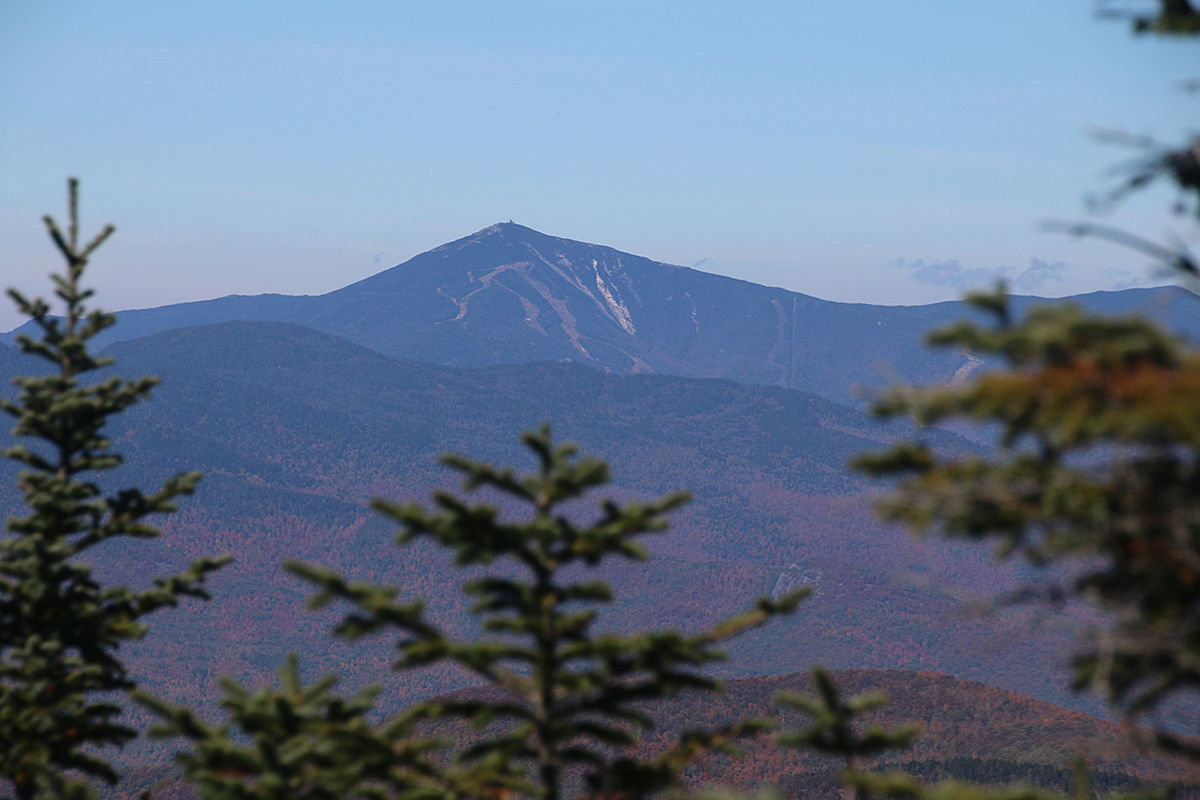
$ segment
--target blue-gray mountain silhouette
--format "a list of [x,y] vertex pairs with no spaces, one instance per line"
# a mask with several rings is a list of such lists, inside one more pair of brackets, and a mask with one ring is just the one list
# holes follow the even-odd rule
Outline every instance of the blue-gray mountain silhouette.
[[[389,356],[466,367],[569,360],[620,373],[653,373],[717,378],[806,390],[843,402],[854,401],[856,386],[878,386],[897,380],[924,382],[949,380],[976,364],[967,354],[926,350],[921,339],[933,327],[962,317],[966,311],[956,302],[910,307],[836,303],[794,292],[662,263],[604,246],[550,236],[507,221],[418,255],[399,265],[332,292],[317,296],[235,296],[126,312],[102,342],[126,340],[184,326],[237,320],[292,322],[341,337]],[[1127,311],[1152,307],[1163,292],[1133,290],[1090,294],[1077,299],[1098,310]],[[1200,333],[1200,302],[1176,289],[1169,305],[1159,309],[1178,330]]]

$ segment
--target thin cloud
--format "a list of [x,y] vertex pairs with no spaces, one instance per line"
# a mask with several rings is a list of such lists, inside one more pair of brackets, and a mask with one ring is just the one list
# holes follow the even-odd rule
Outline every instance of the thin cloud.
[[1050,283],[1061,283],[1065,276],[1068,268],[1066,262],[1050,262],[1037,258],[1031,258],[1029,267],[1011,279],[1010,284],[1016,291],[1030,292],[1038,290]]
[[1050,262],[1037,258],[1031,258],[1029,267],[1020,271],[1008,265],[994,268],[968,267],[956,259],[936,261],[898,259],[890,263],[890,267],[905,271],[916,281],[930,285],[963,289],[980,288],[1004,279],[1015,291],[1032,292],[1041,289],[1048,283],[1059,283],[1065,278],[1068,268],[1066,262]]
[[1131,288],[1145,288],[1163,285],[1164,281],[1178,276],[1168,270],[1158,271],[1148,270],[1140,272],[1114,268],[1107,268],[1100,272],[1107,288],[1111,290],[1121,290]]

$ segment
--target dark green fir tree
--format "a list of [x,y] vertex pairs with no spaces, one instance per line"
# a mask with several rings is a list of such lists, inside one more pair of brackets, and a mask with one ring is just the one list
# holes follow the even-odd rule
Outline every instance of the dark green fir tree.
[[187,707],[171,705],[140,693],[137,698],[162,719],[150,733],[162,737],[181,736],[192,740],[192,750],[177,755],[184,774],[202,800],[436,800],[497,795],[506,787],[502,770],[457,769],[435,759],[442,743],[436,738],[420,735],[415,731],[423,716],[419,709],[396,716],[379,725],[373,717],[378,688],[368,688],[346,698],[334,692],[337,676],[328,675],[308,685],[302,682],[297,659],[293,654],[279,671],[279,688],[266,687],[251,691],[229,678],[222,680],[222,704],[231,725],[211,725]]
[[83,558],[90,551],[116,538],[152,538],[160,534],[145,518],[174,510],[173,500],[192,491],[200,475],[193,473],[172,477],[151,494],[132,488],[106,493],[96,482],[98,473],[118,467],[122,461],[103,434],[106,421],[147,396],[156,382],[151,378],[126,381],[114,376],[86,386],[80,378],[112,363],[89,353],[88,341],[115,322],[113,315],[87,306],[93,292],[80,285],[89,256],[114,232],[110,225],[82,247],[78,235],[77,180],[69,180],[69,226],[64,233],[49,215],[44,219],[50,235],[67,264],[63,274],[52,276],[62,316],[52,316],[50,304],[9,289],[9,294],[40,331],[40,337],[20,336],[19,350],[50,364],[49,374],[15,379],[20,393],[15,401],[0,398],[0,407],[17,420],[12,433],[24,442],[4,450],[4,456],[21,464],[20,487],[27,513],[7,520],[7,535],[0,537],[0,779],[19,799],[89,795],[85,775],[116,783],[118,776],[106,759],[106,750],[136,738],[136,732],[121,722],[122,696],[134,686],[118,651],[121,645],[144,634],[143,617],[186,596],[205,597],[205,576],[222,565],[224,559],[199,559],[182,573],[154,580],[151,588],[140,590],[100,584]]
[[802,712],[808,717],[808,724],[800,729],[782,732],[777,739],[780,746],[807,750],[841,760],[845,765],[843,776],[843,797],[847,800],[866,799],[870,793],[863,781],[865,762],[890,750],[905,750],[918,733],[916,725],[908,724],[892,729],[886,729],[876,724],[863,726],[862,717],[888,704],[887,696],[878,692],[867,692],[847,698],[843,697],[830,673],[822,667],[815,667],[811,673],[816,691],[815,695],[787,692],[780,693],[775,700],[779,705]]
[[592,794],[629,799],[651,796],[675,785],[683,768],[693,759],[714,749],[728,749],[738,737],[761,731],[768,723],[753,719],[716,730],[688,732],[673,748],[652,758],[630,755],[643,730],[654,727],[647,705],[685,691],[716,692],[722,688],[703,668],[724,658],[721,643],[795,607],[807,592],[803,590],[778,600],[760,599],[754,608],[707,631],[690,635],[672,630],[623,634],[596,631],[599,611],[614,599],[610,585],[594,576],[594,568],[613,559],[643,560],[649,556],[640,539],[668,528],[668,514],[688,499],[680,492],[649,503],[600,501],[597,517],[585,524],[577,523],[578,509],[567,506],[610,481],[605,462],[578,456],[574,444],[554,444],[547,425],[522,437],[537,460],[537,470],[524,475],[450,455],[444,462],[464,475],[466,491],[485,488],[528,512],[518,520],[505,519],[494,504],[470,504],[448,491],[435,494],[437,510],[376,500],[374,507],[400,525],[399,545],[426,538],[453,552],[458,566],[491,568],[484,576],[465,584],[486,635],[476,640],[455,640],[430,621],[420,601],[398,602],[395,588],[349,583],[327,569],[297,564],[289,568],[319,586],[316,606],[339,600],[356,606],[338,627],[339,634],[353,638],[381,630],[399,633],[400,669],[443,663],[463,668],[489,685],[495,692],[477,699],[427,704],[430,717],[470,719],[480,728],[475,743],[456,757],[465,764],[490,759],[527,770],[526,795],[541,800],[559,800],[572,785]]

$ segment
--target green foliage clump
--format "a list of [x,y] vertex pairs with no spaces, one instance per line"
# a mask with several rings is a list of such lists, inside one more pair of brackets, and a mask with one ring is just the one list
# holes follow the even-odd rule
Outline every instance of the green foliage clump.
[[1130,18],[1133,30],[1138,33],[1144,33],[1167,36],[1194,36],[1200,34],[1200,13],[1190,0],[1157,0],[1157,12],[1133,11],[1114,11],[1106,8],[1103,13],[1110,16],[1125,16]]
[[298,661],[293,654],[279,672],[280,690],[264,688],[252,692],[231,679],[222,680],[223,705],[233,727],[208,725],[186,707],[174,707],[140,692],[137,698],[163,720],[151,732],[152,736],[183,736],[194,741],[194,750],[177,756],[186,776],[201,798],[232,800],[334,800],[470,796],[471,774],[439,770],[426,756],[437,747],[437,742],[412,735],[420,714],[404,714],[380,726],[370,719],[378,689],[370,688],[344,699],[332,691],[338,679],[331,675],[305,686],[300,679]]
[[93,292],[80,285],[88,258],[114,230],[109,225],[87,245],[79,246],[76,180],[69,181],[70,223],[65,235],[51,217],[44,218],[50,235],[66,262],[66,273],[51,277],[64,308],[61,318],[52,316],[49,303],[9,290],[10,295],[41,331],[41,338],[19,337],[20,350],[52,364],[51,374],[16,379],[21,394],[15,401],[0,398],[0,408],[15,418],[14,435],[34,439],[34,444],[9,447],[3,455],[21,464],[20,487],[28,514],[7,520],[8,535],[0,540],[0,778],[11,783],[18,797],[87,795],[85,785],[72,775],[80,773],[116,782],[118,777],[101,750],[133,740],[137,732],[120,723],[120,695],[134,686],[118,654],[119,646],[144,634],[143,617],[186,596],[206,598],[205,577],[224,563],[223,559],[199,559],[182,573],[154,580],[154,588],[138,591],[122,586],[102,586],[79,556],[115,538],[153,539],[160,533],[145,521],[149,515],[173,511],[175,498],[192,492],[199,474],[176,475],[150,494],[131,488],[105,493],[94,476],[122,464],[102,432],[108,419],[146,397],[156,382],[150,377],[128,382],[114,376],[92,385],[81,385],[80,377],[112,363],[89,353],[88,340],[114,323],[114,316],[86,305]]

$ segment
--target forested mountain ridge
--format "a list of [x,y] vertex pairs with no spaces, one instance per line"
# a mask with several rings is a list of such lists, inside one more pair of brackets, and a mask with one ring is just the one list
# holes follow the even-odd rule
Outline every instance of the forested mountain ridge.
[[[607,247],[554,237],[511,222],[498,224],[418,255],[400,265],[320,296],[236,296],[122,312],[117,326],[99,337],[100,342],[127,340],[179,327],[235,320],[284,321],[331,333],[392,357],[471,367],[539,361],[576,361],[619,373],[650,373],[731,379],[741,382],[800,389],[844,402],[856,402],[856,389],[902,380],[921,383],[949,380],[975,363],[962,353],[927,350],[921,340],[930,329],[967,314],[961,302],[905,307],[836,303],[794,292],[662,263]],[[1181,290],[1131,290],[1095,293],[1075,298],[1092,309],[1117,313],[1138,310],[1151,312],[1181,332],[1200,335],[1200,303]],[[1020,298],[1017,311],[1036,298]]]
[[[1187,765],[1136,747],[1118,724],[976,682],[926,671],[846,669],[834,673],[839,686],[847,695],[871,691],[886,692],[891,702],[872,716],[872,722],[888,728],[915,721],[921,732],[909,750],[880,757],[874,762],[883,769],[903,768],[927,779],[955,778],[993,785],[1020,781],[1067,793],[1071,787],[1068,767],[1074,758],[1085,757],[1092,766],[1101,793],[1134,789],[1137,780],[1150,782],[1188,778]],[[749,788],[777,781],[789,797],[838,797],[837,765],[814,754],[775,748],[765,738],[750,745],[746,756],[731,763],[710,763],[696,782],[727,781]],[[802,673],[730,681],[726,697],[687,697],[662,708],[660,740],[666,741],[669,733],[699,719],[708,722],[734,718],[740,713],[771,708],[774,695],[781,691],[812,692],[812,681]],[[806,721],[792,710],[777,711],[783,728],[797,728]]]
[[[745,675],[804,669],[816,658],[832,665],[931,669],[970,677],[1061,702],[1071,702],[1052,670],[1062,637],[1053,630],[1025,630],[1019,621],[978,621],[962,616],[963,605],[1011,585],[1013,570],[997,571],[977,548],[932,548],[876,524],[862,492],[866,484],[843,470],[848,456],[901,434],[852,409],[801,392],[718,380],[607,374],[579,364],[545,363],[466,369],[398,361],[326,334],[289,324],[237,322],[170,331],[109,347],[121,375],[158,374],[163,380],[152,401],[129,409],[109,433],[127,463],[112,479],[120,485],[198,467],[207,477],[167,525],[169,536],[143,544],[134,563],[116,547],[100,569],[135,586],[148,565],[170,566],[199,553],[231,552],[238,560],[213,578],[214,602],[185,612],[166,612],[138,648],[135,664],[150,690],[192,700],[223,673],[254,679],[270,671],[289,649],[304,652],[316,670],[337,667],[353,682],[375,679],[392,659],[388,647],[349,648],[328,638],[329,617],[304,611],[304,588],[278,568],[288,557],[323,562],[363,579],[387,581],[425,598],[454,625],[463,612],[450,562],[420,548],[397,554],[390,530],[364,507],[368,496],[421,500],[451,478],[435,461],[445,449],[519,466],[526,464],[515,433],[545,420],[553,420],[557,434],[614,463],[614,495],[646,499],[685,486],[695,494],[669,533],[653,541],[656,559],[609,574],[618,589],[611,625],[697,628],[752,602],[757,595],[811,582],[818,592],[798,616],[740,641],[727,673]],[[432,674],[412,676],[393,688],[397,701],[453,688],[461,678]],[[5,509],[15,504],[10,465],[2,484]],[[970,443],[934,432],[945,447],[971,449]]]
[[[932,780],[951,778],[993,785],[1016,782],[1066,793],[1071,787],[1069,766],[1076,756],[1088,758],[1097,790],[1102,794],[1131,790],[1186,777],[1186,768],[1172,760],[1147,753],[1133,745],[1118,724],[983,684],[928,671],[845,669],[833,674],[845,692],[886,691],[892,702],[873,716],[875,722],[887,727],[917,721],[922,731],[909,751],[878,758],[871,764],[882,769],[902,769]],[[645,707],[656,723],[638,749],[641,754],[660,751],[674,742],[683,731],[700,726],[716,726],[749,716],[777,714],[783,727],[799,727],[805,722],[797,713],[776,707],[775,696],[780,691],[811,692],[812,682],[806,672],[728,680],[722,696],[684,692],[670,701]],[[840,799],[839,763],[816,754],[775,746],[771,733],[747,741],[740,758],[708,757],[689,769],[688,782],[698,786],[715,784],[750,790],[766,786],[779,786],[784,797],[811,800]],[[155,796],[168,800],[191,800],[195,795],[168,766],[139,766],[128,770],[127,794],[153,787]],[[442,723],[433,730],[468,743],[476,734],[460,723]],[[474,687],[452,692],[445,699],[462,700],[495,695],[495,691]]]

